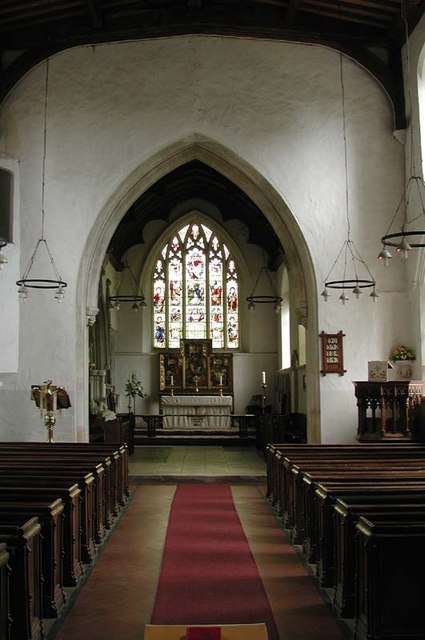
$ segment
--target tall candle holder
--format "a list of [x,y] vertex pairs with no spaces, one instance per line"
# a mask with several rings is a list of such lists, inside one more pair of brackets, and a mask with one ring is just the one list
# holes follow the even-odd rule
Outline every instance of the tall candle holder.
[[266,394],[267,384],[263,382],[262,386],[261,403],[261,410],[263,414],[265,413],[266,409]]
[[198,383],[198,376],[196,375],[194,376],[195,388],[195,392],[197,393],[199,392]]
[[40,410],[41,417],[43,418],[44,424],[47,430],[47,443],[53,443],[53,429],[56,423],[56,412],[64,408],[68,408],[71,406],[68,394],[65,388],[56,386],[51,379],[40,385],[32,385],[31,390],[31,399],[35,401],[37,406]]
[[223,396],[223,377],[221,374],[219,377],[219,395],[222,396]]
[[174,384],[173,377],[171,377],[170,386],[170,396],[174,397]]

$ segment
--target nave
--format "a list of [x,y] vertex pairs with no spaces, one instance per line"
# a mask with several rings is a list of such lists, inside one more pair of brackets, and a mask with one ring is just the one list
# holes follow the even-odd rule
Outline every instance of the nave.
[[265,500],[266,469],[263,460],[254,448],[202,447],[148,447],[136,452],[130,461],[131,498],[124,516],[116,527],[94,569],[86,581],[66,618],[57,622],[49,640],[98,640],[103,639],[142,640],[144,625],[150,623],[161,566],[163,550],[171,504],[179,482],[229,482],[234,502],[265,588],[278,631],[280,640],[341,640],[343,634],[325,606],[314,584]]

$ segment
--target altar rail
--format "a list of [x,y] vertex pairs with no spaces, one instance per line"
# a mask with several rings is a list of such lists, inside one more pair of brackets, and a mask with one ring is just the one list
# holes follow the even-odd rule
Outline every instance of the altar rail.
[[[239,415],[231,414],[225,417],[230,420],[230,429],[238,429],[238,434],[240,438],[247,438],[250,428],[255,429],[257,424],[257,416],[249,414],[243,414]],[[135,419],[141,419],[146,423],[147,433],[147,437],[155,437],[158,431],[162,431],[164,428],[164,419],[171,416],[165,416],[161,414],[151,414],[147,415],[141,414],[137,414]],[[202,417],[218,417],[223,418],[222,414],[209,414],[202,415]],[[194,418],[193,414],[179,414],[179,417],[187,417]],[[186,430],[190,433],[190,429]]]

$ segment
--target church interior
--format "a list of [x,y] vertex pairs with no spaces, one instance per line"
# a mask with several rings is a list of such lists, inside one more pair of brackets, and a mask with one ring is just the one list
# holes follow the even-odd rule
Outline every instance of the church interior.
[[418,559],[425,530],[425,341],[425,187],[424,183],[425,107],[425,0],[0,0],[0,640],[199,639],[339,640],[419,640],[425,637],[424,582]]

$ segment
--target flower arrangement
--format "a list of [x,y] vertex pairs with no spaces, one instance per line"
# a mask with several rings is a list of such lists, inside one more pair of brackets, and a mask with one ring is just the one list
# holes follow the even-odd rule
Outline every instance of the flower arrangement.
[[143,398],[147,395],[144,391],[141,381],[133,371],[130,376],[125,385],[126,396],[128,397],[129,401],[128,409],[130,413],[131,407],[131,399],[133,399],[133,413],[135,413],[135,400],[136,396]]
[[390,360],[395,361],[415,360],[415,355],[414,350],[410,348],[403,345],[398,345],[393,348],[389,356]]

